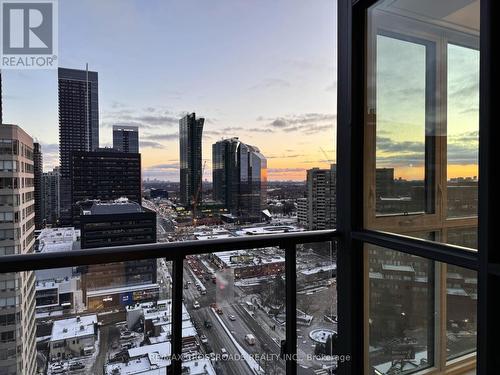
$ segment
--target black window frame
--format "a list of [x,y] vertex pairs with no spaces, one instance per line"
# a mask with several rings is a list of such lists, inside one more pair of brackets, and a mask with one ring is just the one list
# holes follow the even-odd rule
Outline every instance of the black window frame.
[[364,338],[365,326],[363,297],[367,292],[364,288],[362,277],[364,270],[363,245],[367,243],[478,271],[478,327],[476,361],[478,374],[493,374],[500,366],[500,356],[494,354],[495,338],[500,331],[499,308],[494,304],[495,292],[500,285],[500,253],[494,249],[492,215],[499,207],[490,176],[494,164],[492,146],[498,138],[498,127],[494,126],[493,104],[492,99],[494,82],[497,82],[498,70],[493,69],[494,63],[493,44],[493,31],[499,27],[493,19],[500,4],[491,0],[480,0],[480,109],[479,132],[479,163],[478,252],[471,252],[461,247],[422,240],[396,234],[366,229],[363,224],[363,186],[364,146],[365,70],[367,62],[365,52],[367,30],[366,15],[368,8],[375,4],[377,0],[338,0],[338,51],[337,170],[338,174],[337,197],[337,222],[342,251],[338,251],[338,287],[339,335],[344,352],[350,352],[355,360],[340,367],[339,374],[363,374],[366,358]]

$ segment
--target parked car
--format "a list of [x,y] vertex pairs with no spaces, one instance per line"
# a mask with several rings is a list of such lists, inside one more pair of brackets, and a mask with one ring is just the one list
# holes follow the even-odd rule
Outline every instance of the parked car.
[[208,343],[208,340],[206,336],[205,335],[201,335],[200,338],[201,342],[204,344]]
[[194,309],[199,309],[200,307],[200,303],[198,301],[194,301],[193,306]]
[[131,342],[127,342],[122,344],[121,343],[121,348],[122,350],[126,350],[130,349],[134,347],[134,344]]
[[132,338],[134,336],[132,332],[127,330],[120,333],[120,340],[128,340]]
[[79,361],[75,362],[74,362],[69,365],[69,370],[75,370],[84,369],[85,367],[85,365],[81,362],[77,362]]

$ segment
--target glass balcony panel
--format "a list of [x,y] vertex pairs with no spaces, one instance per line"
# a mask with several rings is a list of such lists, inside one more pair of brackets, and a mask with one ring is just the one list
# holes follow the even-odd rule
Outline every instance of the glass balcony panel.
[[[17,373],[22,374],[101,374],[110,375],[134,370],[141,371],[165,371],[171,362],[171,330],[172,312],[170,264],[162,259],[144,259],[144,260],[59,268],[27,272],[0,274],[0,329],[1,335],[0,348],[2,364],[1,374]],[[215,374],[209,363],[202,358],[196,366],[207,366],[210,374]],[[195,366],[195,362],[189,362],[185,365]],[[198,332],[193,331],[194,340]]]
[[285,362],[280,359],[281,343],[285,338],[285,295],[286,289],[284,252],[276,248],[260,248],[256,249],[217,252],[209,254],[188,256],[184,263],[184,303],[191,318],[190,322],[199,333],[199,347],[201,352],[214,359],[215,371],[230,374],[253,374],[259,371],[270,374],[285,374]]
[[298,374],[322,373],[321,371],[334,371],[337,367],[338,362],[348,360],[338,352],[337,305],[336,260],[337,242],[323,242],[321,243],[311,243],[297,246],[297,348]]

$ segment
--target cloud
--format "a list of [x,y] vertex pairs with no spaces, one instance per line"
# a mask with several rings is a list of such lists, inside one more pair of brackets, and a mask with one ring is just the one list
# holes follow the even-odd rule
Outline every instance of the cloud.
[[268,159],[276,159],[293,158],[302,157],[306,155],[302,154],[282,154],[280,155],[270,155],[265,157]]
[[153,165],[152,166],[145,168],[148,170],[159,170],[174,169],[178,170],[180,166],[179,163],[165,163],[161,164]]
[[181,117],[183,117],[184,113],[175,113],[167,109],[161,108],[148,107],[142,110],[134,110],[129,108],[124,104],[117,105],[113,104],[111,106],[113,110],[109,111],[102,111],[103,125],[106,126],[111,126],[117,124],[135,125],[144,128],[170,127],[177,126]]
[[141,137],[144,139],[160,141],[166,141],[177,140],[180,138],[179,137],[178,133],[169,133],[165,134],[148,134]]
[[256,128],[248,127],[237,126],[233,127],[227,127],[219,129],[211,130],[204,130],[203,135],[205,137],[214,138],[218,137],[223,138],[238,137],[240,133],[271,133],[274,131],[271,129],[265,128]]
[[294,172],[301,172],[305,171],[305,168],[268,168],[267,171],[269,173],[277,173]]
[[[399,141],[386,137],[377,137],[377,165],[384,166],[394,166],[423,165],[425,161],[425,146],[424,142],[408,141]],[[447,161],[448,165],[469,165],[478,163],[478,131],[471,131],[447,136]]]
[[157,142],[151,141],[140,141],[140,147],[143,148],[150,148],[161,149],[165,147],[161,144]]
[[52,170],[55,166],[59,165],[59,145],[52,143],[51,144],[40,142],[40,143],[44,167],[43,165],[44,170]]
[[377,147],[377,151],[384,152],[401,152],[406,153],[410,152],[417,153],[423,153],[425,149],[424,142],[402,141],[396,141],[388,137],[377,137],[376,143]]
[[314,113],[303,113],[305,114],[283,116],[272,119],[262,117],[258,117],[256,121],[270,121],[267,125],[269,128],[284,132],[300,132],[307,135],[314,134],[330,130],[333,130],[336,123],[336,115],[332,114]]

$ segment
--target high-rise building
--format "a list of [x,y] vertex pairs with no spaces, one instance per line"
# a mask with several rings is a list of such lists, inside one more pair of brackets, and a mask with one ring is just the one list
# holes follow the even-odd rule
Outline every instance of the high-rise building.
[[113,127],[113,148],[119,151],[129,153],[139,153],[139,134],[137,126],[115,125]]
[[71,221],[71,183],[70,179],[71,167],[71,156],[74,151],[93,151],[99,147],[98,108],[98,73],[93,71],[58,68],[59,121],[59,130],[61,186],[60,200],[61,204],[61,222],[68,225]]
[[2,95],[2,76],[0,71],[0,126],[3,122],[3,118]]
[[258,148],[244,143],[237,138],[231,138],[216,142],[212,147],[213,167],[213,196],[214,200],[224,203],[225,207],[229,210],[231,214],[238,216],[241,219],[255,221],[260,219],[262,210],[266,208],[267,192],[267,160],[260,152]]
[[201,202],[202,188],[202,135],[204,122],[204,118],[196,119],[196,113],[191,113],[180,119],[179,124],[180,152],[180,202],[185,205],[189,206],[193,204],[195,199]]
[[[115,307],[154,299],[158,297],[157,272],[156,259],[146,259],[134,261],[119,262],[81,267],[83,299],[90,310]],[[143,208],[140,204],[124,199],[119,199],[111,202],[93,202],[89,205],[83,204],[81,214],[81,249],[152,243],[156,242],[156,212]],[[123,295],[131,297],[123,300]]]
[[[18,126],[3,124],[0,129],[0,256],[15,254],[27,254],[33,251],[35,240],[35,224],[33,146],[33,139]],[[35,285],[34,272],[0,273],[0,374],[10,375],[36,374],[36,368]]]
[[60,175],[60,171],[59,167],[56,167],[51,171],[43,173],[42,178],[42,217],[45,223],[54,225],[58,223],[60,215],[60,200],[59,195]]
[[304,212],[303,202],[298,202],[299,205],[302,205],[300,215],[301,224],[305,224],[305,227],[311,230],[330,229],[335,227],[336,223],[336,165],[332,164],[330,169],[324,169],[314,168],[307,171],[307,180],[306,184],[307,196],[307,207],[305,215]]
[[43,158],[40,144],[36,141],[33,145],[33,151],[34,173],[34,187],[35,209],[35,228],[38,229],[42,228],[43,223],[42,202],[42,185],[43,163]]
[[141,189],[141,155],[137,153],[131,153],[119,152],[113,149],[101,149],[92,152],[78,151],[73,152],[71,174],[71,185],[72,207],[73,225],[79,226],[80,208],[79,202],[83,202],[89,200],[96,200],[109,201],[124,197],[139,204],[142,202]]
[[308,210],[308,199],[306,198],[301,198],[297,199],[297,220],[300,225],[307,226]]

